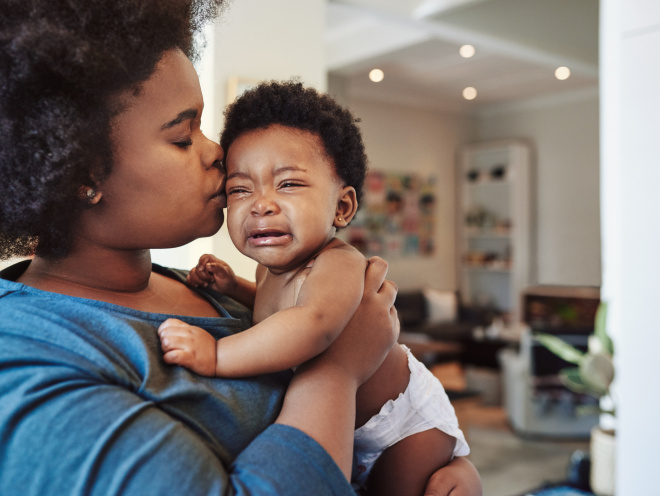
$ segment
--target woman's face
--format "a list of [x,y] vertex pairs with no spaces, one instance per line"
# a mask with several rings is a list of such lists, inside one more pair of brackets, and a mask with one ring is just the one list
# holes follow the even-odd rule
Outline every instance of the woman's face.
[[165,52],[152,76],[141,87],[139,92],[127,91],[118,97],[125,110],[113,120],[112,137],[114,149],[114,165],[110,177],[99,186],[100,200],[83,214],[83,235],[108,248],[127,249],[162,248],[179,246],[197,238],[215,234],[223,223],[223,208],[227,205],[224,190],[224,174],[218,165],[223,156],[219,145],[207,139],[200,130],[200,125],[203,103],[198,77],[189,59],[179,49]]

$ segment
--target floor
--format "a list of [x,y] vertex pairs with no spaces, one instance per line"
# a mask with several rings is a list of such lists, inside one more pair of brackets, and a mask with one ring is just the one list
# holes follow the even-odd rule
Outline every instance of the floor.
[[[455,401],[454,405],[459,421],[471,447],[470,458],[477,468],[481,476],[484,489],[484,496],[524,496],[526,492],[549,482],[559,482],[566,478],[571,455],[577,450],[588,451],[588,441],[562,441],[526,439],[516,435],[509,426],[504,409],[498,406],[486,406],[477,399]],[[465,384],[460,369],[456,364],[435,365],[431,369],[447,389],[462,389]]]

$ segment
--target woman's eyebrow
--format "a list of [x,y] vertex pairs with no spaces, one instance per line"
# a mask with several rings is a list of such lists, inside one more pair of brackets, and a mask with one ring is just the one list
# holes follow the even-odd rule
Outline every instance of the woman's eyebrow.
[[188,109],[179,113],[176,118],[168,122],[161,126],[161,130],[165,130],[177,125],[186,120],[193,119],[197,118],[198,112],[196,109]]

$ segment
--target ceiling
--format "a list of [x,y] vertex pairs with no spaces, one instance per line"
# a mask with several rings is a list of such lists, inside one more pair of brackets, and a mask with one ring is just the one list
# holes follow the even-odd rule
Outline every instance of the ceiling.
[[[598,86],[598,0],[328,0],[325,38],[327,59],[332,83],[339,84],[351,96],[416,105],[452,112],[469,112],[503,104],[567,92],[596,91]],[[386,74],[382,82],[374,83],[369,80],[368,71],[378,67]],[[572,73],[568,79],[560,81],[553,76],[558,66],[567,66]],[[459,47],[470,43],[477,51],[472,58],[464,58],[459,55]],[[469,86],[476,88],[477,97],[469,102],[462,97],[463,89]]]

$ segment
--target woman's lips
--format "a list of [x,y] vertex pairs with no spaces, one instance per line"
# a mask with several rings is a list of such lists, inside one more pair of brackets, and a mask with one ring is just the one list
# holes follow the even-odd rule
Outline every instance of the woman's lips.
[[211,195],[210,201],[215,202],[219,204],[221,208],[226,208],[227,204],[227,198],[224,192],[219,192],[212,196]]
[[263,230],[265,231],[252,232],[248,237],[248,243],[252,246],[256,247],[269,246],[279,246],[287,243],[292,240],[291,234],[279,231],[275,231]]

